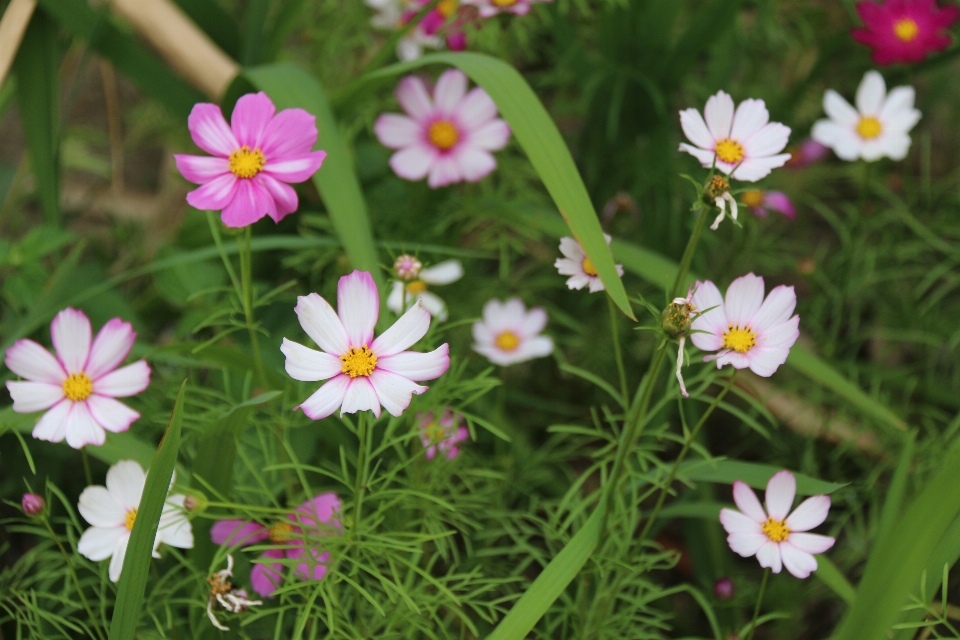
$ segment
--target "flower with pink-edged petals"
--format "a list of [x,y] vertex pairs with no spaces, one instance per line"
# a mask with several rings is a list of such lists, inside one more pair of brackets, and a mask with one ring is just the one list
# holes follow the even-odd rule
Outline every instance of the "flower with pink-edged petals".
[[195,144],[213,157],[175,154],[177,167],[185,179],[201,186],[187,194],[187,203],[199,210],[221,211],[222,222],[229,227],[245,227],[269,215],[276,223],[298,208],[298,196],[289,183],[298,183],[309,179],[320,167],[326,155],[326,151],[312,151],[318,136],[315,117],[301,108],[286,109],[277,113],[274,105],[264,92],[242,96],[237,102],[229,126],[217,104],[199,103],[194,106],[188,119],[188,127]]
[[769,114],[763,100],[747,99],[734,109],[734,101],[726,92],[720,91],[708,99],[703,116],[695,109],[690,108],[680,112],[681,126],[688,140],[693,144],[681,143],[679,149],[695,156],[705,168],[713,167],[737,180],[754,182],[768,175],[772,169],[783,166],[791,156],[787,153],[781,153],[787,143],[791,129],[783,124],[769,121]]
[[340,530],[341,524],[336,518],[341,508],[340,500],[335,493],[324,493],[307,500],[281,520],[269,526],[249,521],[230,519],[216,522],[211,529],[211,538],[214,543],[231,546],[248,546],[266,542],[272,545],[261,554],[261,562],[255,563],[250,578],[253,589],[262,596],[271,597],[282,583],[283,563],[276,560],[298,560],[293,574],[302,581],[319,581],[325,576],[331,557],[329,551],[321,551],[317,546],[319,538]]
[[528,14],[533,4],[537,2],[550,2],[553,0],[463,0],[464,4],[476,6],[482,18],[489,18],[501,13],[511,13],[522,16]]
[[701,350],[718,352],[704,357],[704,361],[716,361],[718,369],[728,364],[737,369],[749,368],[759,376],[769,377],[785,362],[793,345],[799,336],[799,315],[792,315],[796,305],[795,288],[782,285],[773,288],[765,299],[763,278],[750,273],[733,281],[726,291],[726,298],[722,297],[715,284],[709,281],[696,283],[691,303],[701,312],[692,322],[691,342]]
[[796,209],[788,195],[780,191],[749,190],[741,194],[741,198],[743,202],[755,216],[762,218],[766,218],[770,211],[775,211],[780,213],[792,221],[796,216]]
[[511,131],[506,122],[499,118],[496,104],[482,88],[476,87],[467,92],[467,76],[458,70],[452,69],[444,72],[438,80],[431,95],[422,78],[407,75],[399,84],[396,91],[397,100],[407,115],[389,113],[380,115],[374,128],[379,141],[386,147],[398,150],[390,159],[390,165],[399,177],[413,181],[426,179],[432,189],[463,181],[476,182],[496,169],[496,161],[491,152],[506,147]]
[[804,579],[817,569],[818,563],[814,556],[831,548],[835,542],[835,538],[807,532],[825,522],[830,506],[830,497],[825,495],[814,496],[805,500],[791,513],[796,491],[796,481],[793,474],[784,470],[773,475],[767,484],[765,496],[766,511],[749,485],[737,480],[733,485],[733,498],[740,511],[727,508],[720,510],[720,521],[728,534],[727,542],[733,551],[743,557],[756,556],[761,567],[768,568],[774,573],[779,573],[784,565],[794,577]]
[[542,308],[533,308],[528,311],[520,298],[512,298],[503,303],[497,300],[490,300],[484,305],[482,318],[473,324],[472,331],[475,342],[472,346],[473,350],[488,358],[492,363],[502,366],[507,366],[550,355],[554,348],[553,340],[548,336],[540,335],[547,323],[547,312]]
[[938,7],[936,0],[887,0],[883,2],[863,1],[856,4],[856,9],[864,23],[865,28],[852,29],[852,35],[855,40],[872,48],[872,59],[876,64],[885,65],[896,63],[916,63],[922,61],[928,54],[944,50],[951,44],[951,36],[945,32],[960,18],[960,8],[953,6]]
[[[581,245],[574,238],[564,237],[560,241],[559,249],[564,257],[556,259],[554,265],[560,275],[570,276],[566,282],[569,289],[579,290],[588,285],[591,293],[603,291],[605,287],[592,262],[587,256]],[[618,275],[622,277],[624,272],[622,265],[615,265]],[[603,235],[609,247],[612,238],[607,234]]]
[[433,412],[418,414],[415,418],[422,444],[426,451],[427,460],[433,460],[439,451],[450,461],[458,456],[460,451],[458,444],[469,439],[469,430],[462,425],[463,419],[462,415],[447,408],[438,416]]
[[58,313],[51,324],[51,335],[56,357],[36,342],[28,339],[19,340],[6,351],[5,366],[26,381],[10,381],[6,384],[14,403],[13,410],[19,413],[46,412],[35,425],[32,437],[52,442],[66,441],[71,447],[78,449],[86,445],[103,445],[107,431],[124,432],[141,415],[114,398],[137,395],[148,387],[150,379],[150,368],[144,359],[120,368],[132,348],[136,337],[131,324],[115,318],[107,322],[93,340],[90,322],[83,312],[68,308]]
[[420,395],[429,388],[415,383],[439,378],[449,367],[449,346],[445,343],[430,353],[406,351],[426,335],[432,315],[417,302],[386,331],[374,340],[373,332],[379,315],[379,297],[376,285],[368,272],[356,271],[339,279],[337,312],[317,293],[299,297],[295,310],[304,331],[323,351],[317,351],[284,338],[280,349],[286,357],[285,366],[287,373],[296,380],[310,382],[329,380],[299,406],[310,419],[317,420],[328,417],[340,408],[340,415],[368,410],[380,417],[382,407],[398,418],[410,404],[412,395]]

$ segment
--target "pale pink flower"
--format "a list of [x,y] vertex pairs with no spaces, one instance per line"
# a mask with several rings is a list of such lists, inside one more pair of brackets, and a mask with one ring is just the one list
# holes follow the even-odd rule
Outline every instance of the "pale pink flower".
[[427,460],[433,460],[438,452],[442,452],[449,461],[455,458],[460,454],[459,443],[466,441],[469,437],[469,431],[466,427],[461,426],[463,419],[462,415],[446,407],[438,418],[434,412],[418,414],[415,419],[418,426],[421,441],[426,451]]
[[681,143],[679,148],[697,158],[705,168],[713,167],[737,180],[754,182],[768,175],[772,169],[783,166],[790,157],[790,153],[780,153],[786,146],[791,129],[783,124],[769,121],[769,114],[762,99],[746,99],[734,110],[734,101],[726,92],[720,91],[708,99],[704,112],[705,120],[697,110],[691,108],[680,112],[681,125],[687,139],[694,144]]
[[137,395],[149,386],[150,368],[144,359],[118,369],[133,347],[136,336],[131,324],[115,318],[106,323],[93,341],[90,322],[83,312],[68,308],[57,314],[51,325],[51,335],[57,358],[33,340],[21,339],[6,351],[5,365],[25,381],[8,381],[6,385],[14,402],[13,409],[20,414],[47,411],[34,426],[33,438],[54,442],[66,441],[72,447],[78,449],[86,445],[103,445],[106,437],[105,431],[124,432],[141,415],[114,398]]
[[743,557],[756,556],[761,567],[772,569],[772,573],[779,573],[784,565],[794,577],[804,579],[817,569],[818,564],[813,554],[823,553],[835,544],[835,538],[806,532],[824,523],[830,507],[830,496],[821,495],[808,498],[790,514],[796,492],[796,479],[790,471],[780,471],[772,476],[767,485],[765,495],[766,511],[749,485],[739,481],[733,483],[733,498],[740,511],[725,508],[720,511],[720,521],[729,535],[727,541],[733,551]]
[[286,183],[298,183],[309,179],[320,167],[326,155],[326,151],[311,151],[318,137],[315,117],[301,108],[287,109],[277,113],[274,105],[264,92],[242,96],[237,102],[228,126],[217,104],[196,103],[188,119],[188,127],[196,145],[214,157],[175,154],[177,167],[186,180],[202,186],[187,194],[187,202],[199,210],[221,211],[222,222],[229,227],[245,227],[268,215],[276,222],[298,209],[297,193]]
[[692,323],[691,342],[701,350],[719,352],[704,357],[704,362],[715,360],[718,368],[730,364],[738,369],[749,368],[760,376],[769,377],[785,362],[793,345],[799,336],[799,316],[792,315],[796,305],[795,288],[782,285],[775,287],[764,300],[764,279],[751,273],[733,281],[726,291],[726,298],[722,297],[715,284],[709,281],[696,283],[692,304],[700,313]]
[[796,218],[796,209],[788,195],[780,191],[749,190],[742,193],[741,198],[743,202],[756,217],[763,218],[767,217],[769,211],[776,211],[788,218],[792,220]]
[[553,0],[463,0],[463,4],[477,6],[481,18],[489,18],[501,13],[507,12],[522,16],[528,14],[532,5],[536,2],[550,2]]
[[[591,293],[603,291],[605,287],[592,262],[587,256],[581,245],[575,239],[568,237],[563,237],[560,241],[559,249],[565,258],[557,258],[554,265],[560,275],[570,276],[566,282],[569,289],[579,290],[588,285]],[[618,275],[622,277],[624,272],[622,265],[616,265]],[[611,241],[611,236],[604,234],[608,247]]]
[[496,104],[482,88],[476,87],[467,93],[467,76],[460,71],[451,69],[441,74],[431,95],[422,79],[415,76],[405,77],[397,87],[396,98],[407,115],[389,113],[380,115],[375,125],[375,132],[382,145],[398,151],[390,158],[390,165],[399,177],[413,181],[427,178],[429,187],[436,188],[463,181],[476,182],[496,169],[496,161],[490,152],[505,148],[510,136],[510,128],[504,120],[499,119]]
[[495,364],[502,366],[507,366],[550,355],[555,347],[551,337],[540,335],[547,323],[547,312],[542,308],[534,308],[527,311],[523,302],[518,298],[512,298],[503,303],[497,300],[490,300],[484,306],[482,319],[474,323],[472,331],[475,342],[472,348]]
[[382,407],[398,418],[409,405],[413,394],[420,395],[429,388],[415,383],[438,378],[449,368],[449,347],[446,343],[429,353],[406,351],[426,334],[431,320],[430,313],[417,302],[386,331],[374,340],[373,334],[379,313],[379,297],[376,285],[368,272],[355,271],[339,279],[337,312],[317,293],[299,297],[295,310],[304,331],[323,351],[317,351],[284,338],[280,351],[286,356],[285,366],[287,373],[296,380],[311,382],[329,380],[299,406],[310,419],[317,420],[328,417],[340,408],[340,415],[369,409],[379,418]]

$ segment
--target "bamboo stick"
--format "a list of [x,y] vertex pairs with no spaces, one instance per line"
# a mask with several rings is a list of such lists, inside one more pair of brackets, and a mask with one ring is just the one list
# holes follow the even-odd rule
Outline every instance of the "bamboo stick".
[[18,50],[24,34],[36,6],[36,0],[12,0],[0,20],[0,88],[3,85]]

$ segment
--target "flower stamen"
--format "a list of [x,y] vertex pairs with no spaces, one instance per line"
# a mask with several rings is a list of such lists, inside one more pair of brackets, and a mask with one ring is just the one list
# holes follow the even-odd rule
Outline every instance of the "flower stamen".
[[876,117],[870,116],[863,116],[860,120],[856,128],[857,133],[862,138],[866,140],[872,139],[878,137],[881,133],[883,128],[881,123]]
[[423,292],[427,290],[427,285],[423,281],[418,280],[411,282],[407,285],[407,292],[410,294],[418,294]]
[[495,342],[496,346],[502,350],[507,351],[513,351],[520,345],[520,338],[513,332],[508,330],[501,333],[496,337]]
[[342,364],[342,373],[349,375],[352,378],[359,376],[369,377],[375,369],[377,364],[377,357],[371,349],[366,345],[360,348],[352,348],[346,353],[340,356]]
[[241,147],[233,151],[229,157],[229,169],[233,174],[239,178],[252,178],[262,171],[265,164],[265,157],[259,148],[251,150],[246,144]]
[[291,524],[284,522],[280,522],[269,529],[269,537],[271,542],[279,544],[285,543],[291,539],[291,534],[293,531],[293,527]]
[[724,333],[723,340],[723,347],[741,353],[746,353],[756,345],[756,334],[751,328],[728,325],[728,331]]
[[718,159],[723,162],[729,164],[736,164],[743,160],[745,154],[743,146],[737,141],[729,138],[724,138],[716,142],[715,151]]
[[771,541],[780,543],[787,540],[791,530],[786,525],[785,521],[777,521],[772,518],[768,518],[762,525],[762,531]]
[[918,24],[912,18],[905,18],[898,21],[894,24],[894,32],[897,38],[904,42],[910,42],[916,38],[919,32]]
[[68,378],[62,382],[62,386],[65,396],[70,400],[74,402],[84,401],[92,394],[93,390],[92,379],[83,372],[69,374]]
[[598,273],[589,257],[584,257],[582,263],[582,267],[584,271],[588,276],[595,277],[599,274]]
[[137,516],[138,508],[134,507],[126,513],[125,522],[125,526],[128,531],[132,531]]
[[430,125],[428,132],[429,141],[437,148],[442,151],[447,151],[454,147],[459,141],[459,135],[456,128],[451,122],[444,120],[439,120]]

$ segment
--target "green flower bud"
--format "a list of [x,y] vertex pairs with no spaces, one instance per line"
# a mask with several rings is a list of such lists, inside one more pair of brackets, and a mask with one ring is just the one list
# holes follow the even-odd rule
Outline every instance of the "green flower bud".
[[679,338],[687,335],[691,326],[691,315],[694,310],[693,305],[683,299],[678,299],[671,303],[662,311],[661,318],[661,327],[666,334],[672,338]]

